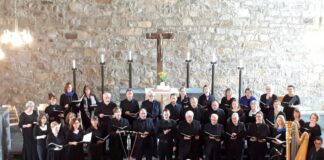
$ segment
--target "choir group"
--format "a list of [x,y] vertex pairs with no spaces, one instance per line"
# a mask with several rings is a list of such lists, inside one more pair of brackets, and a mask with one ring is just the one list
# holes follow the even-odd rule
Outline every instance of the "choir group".
[[[137,100],[133,98],[133,89],[126,89],[126,99],[122,100],[119,106],[111,101],[111,93],[105,92],[102,96],[102,102],[98,101],[97,97],[92,93],[90,87],[86,85],[83,90],[83,95],[79,100],[77,94],[73,91],[71,83],[67,83],[64,89],[65,93],[60,96],[59,104],[57,104],[56,96],[52,93],[49,94],[49,104],[44,113],[38,114],[34,109],[35,104],[31,101],[27,101],[25,110],[20,117],[19,126],[22,130],[23,138],[23,156],[25,160],[81,160],[85,159],[98,160],[108,159],[117,160],[132,157],[138,160],[145,158],[149,160],[155,157],[162,159],[188,159],[197,160],[201,159],[214,160],[221,159],[240,160],[247,156],[251,160],[278,159],[286,159],[286,121],[291,121],[298,125],[298,132],[305,132],[309,134],[308,159],[315,160],[324,159],[323,154],[321,134],[321,128],[317,123],[321,117],[316,113],[312,113],[308,122],[304,122],[299,111],[300,99],[295,93],[292,85],[288,85],[288,93],[280,102],[274,93],[272,85],[266,85],[266,93],[261,96],[258,101],[250,88],[245,88],[245,95],[238,100],[233,98],[231,89],[227,89],[220,103],[211,95],[207,84],[203,88],[203,93],[199,98],[186,96],[186,88],[181,87],[178,94],[170,94],[170,103],[163,107],[155,98],[155,93],[151,91],[148,95],[148,99],[142,102],[141,107]],[[84,135],[92,133],[91,142],[84,142]]]

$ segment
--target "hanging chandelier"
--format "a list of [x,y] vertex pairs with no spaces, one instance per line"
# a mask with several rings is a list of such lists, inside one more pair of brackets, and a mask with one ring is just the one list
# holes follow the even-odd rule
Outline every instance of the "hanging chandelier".
[[32,43],[33,39],[32,35],[31,35],[29,30],[25,30],[25,29],[21,31],[19,30],[17,17],[16,16],[16,0],[15,2],[15,6],[14,10],[15,16],[14,30],[12,31],[8,30],[8,29],[3,31],[3,33],[0,38],[0,42],[3,44],[10,44],[15,47],[17,47]]

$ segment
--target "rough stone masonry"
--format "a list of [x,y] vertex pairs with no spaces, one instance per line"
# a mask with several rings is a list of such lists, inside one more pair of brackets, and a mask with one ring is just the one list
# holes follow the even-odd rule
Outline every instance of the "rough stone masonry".
[[[244,60],[243,83],[243,88],[250,87],[255,90],[254,94],[258,97],[265,92],[265,83],[272,83],[275,87],[275,94],[284,95],[288,84],[295,84],[297,93],[301,98],[304,108],[319,110],[324,108],[324,50],[320,42],[323,42],[323,33],[318,24],[321,8],[319,0],[23,0],[17,0],[17,15],[20,29],[29,28],[34,38],[33,44],[19,48],[4,45],[0,46],[6,54],[6,58],[0,61],[0,104],[13,104],[19,107],[23,106],[27,100],[34,100],[37,104],[47,102],[47,93],[53,91],[58,97],[63,91],[64,84],[68,81],[72,81],[72,60],[76,58],[77,66],[81,72],[77,72],[77,91],[80,96],[84,84],[88,84],[94,88],[94,92],[100,97],[100,60],[99,48],[105,48],[106,65],[105,70],[105,78],[106,90],[110,90],[113,94],[113,100],[119,101],[119,89],[128,87],[127,51],[131,50],[134,54],[133,87],[137,88],[154,87],[156,75],[156,42],[145,38],[146,33],[155,32],[157,28],[161,28],[165,31],[175,33],[174,40],[163,40],[164,68],[168,75],[167,83],[173,87],[179,87],[185,84],[186,73],[185,62],[186,54],[189,50],[192,56],[191,71],[191,87],[201,87],[205,84],[211,84],[211,66],[210,61],[213,53],[218,59],[215,75],[215,92],[218,99],[222,98],[224,90],[228,87],[233,88],[236,98],[238,87],[238,72],[237,67],[239,59]],[[0,31],[13,28],[14,22],[14,0],[1,0],[0,5]]]

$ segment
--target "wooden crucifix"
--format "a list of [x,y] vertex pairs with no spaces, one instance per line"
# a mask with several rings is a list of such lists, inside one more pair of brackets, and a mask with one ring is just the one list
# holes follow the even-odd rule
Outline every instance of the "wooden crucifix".
[[160,79],[159,78],[158,73],[163,71],[163,60],[162,45],[162,39],[173,39],[173,34],[171,33],[167,33],[165,32],[163,33],[162,29],[158,28],[156,33],[146,33],[146,39],[156,39],[157,41],[157,81],[158,85],[160,83]]

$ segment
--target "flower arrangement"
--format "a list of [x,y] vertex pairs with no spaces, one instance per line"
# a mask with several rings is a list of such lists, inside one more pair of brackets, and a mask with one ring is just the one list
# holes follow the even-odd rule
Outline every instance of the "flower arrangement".
[[167,78],[167,73],[163,71],[161,72],[158,73],[158,74],[161,82],[165,82],[165,81]]

